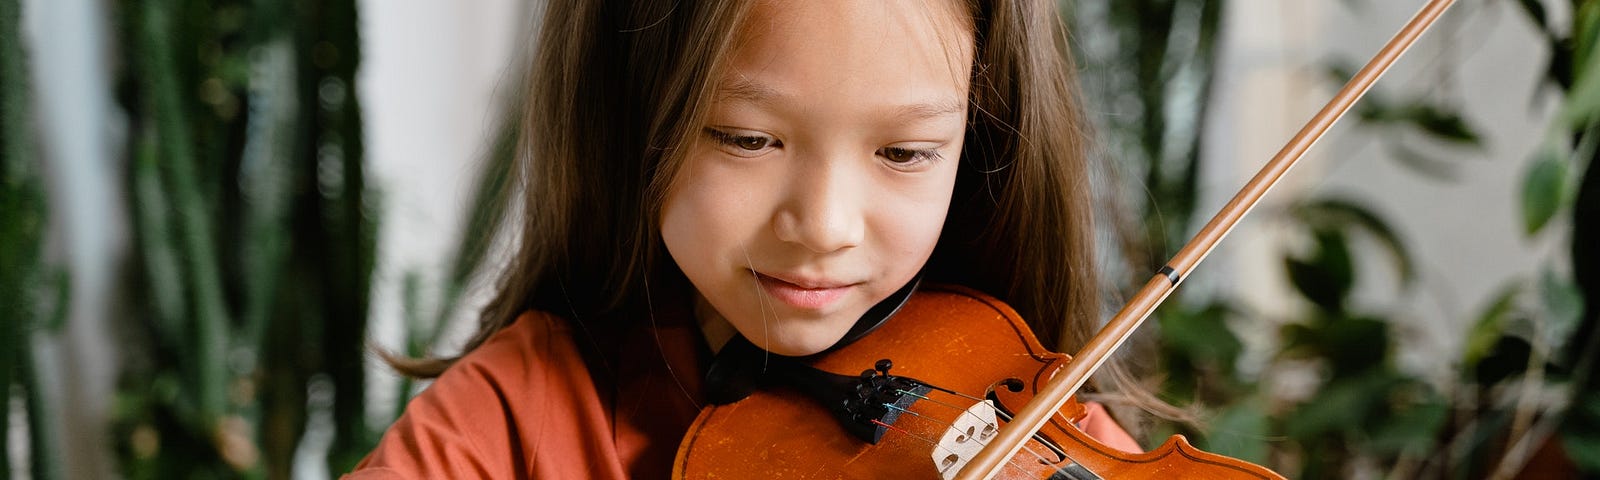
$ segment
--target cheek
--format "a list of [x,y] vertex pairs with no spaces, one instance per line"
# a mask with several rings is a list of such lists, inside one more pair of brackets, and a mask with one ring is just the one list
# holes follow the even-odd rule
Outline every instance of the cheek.
[[885,205],[876,214],[877,233],[885,254],[896,263],[915,263],[906,267],[912,270],[920,269],[922,263],[932,252],[942,232],[942,227],[950,206],[954,185],[955,173],[954,164],[941,169],[937,180],[921,184],[912,189],[902,190],[899,200]]
[[721,255],[731,248],[736,249],[745,242],[759,216],[755,214],[751,193],[742,181],[730,177],[729,173],[688,159],[679,173],[679,179],[668,192],[663,204],[660,227],[663,241],[672,257],[686,273],[692,274],[712,268]]

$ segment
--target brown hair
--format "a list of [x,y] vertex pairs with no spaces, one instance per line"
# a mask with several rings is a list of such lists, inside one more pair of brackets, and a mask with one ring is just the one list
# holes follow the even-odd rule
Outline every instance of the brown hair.
[[[584,323],[637,317],[646,281],[676,273],[665,257],[656,224],[665,189],[692,134],[699,131],[714,85],[752,2],[739,0],[679,1],[605,1],[557,0],[549,2],[528,79],[518,158],[512,173],[521,185],[518,242],[515,257],[464,350],[471,351],[527,310],[545,310]],[[977,46],[970,93],[972,105],[961,168],[943,234],[927,268],[928,280],[969,286],[1003,299],[1020,312],[1043,341],[1069,353],[1085,343],[1100,320],[1086,128],[1065,43],[1065,30],[1052,2],[969,0]],[[1125,394],[1147,409],[1165,406],[1132,382],[1115,358],[1105,364],[1093,385]],[[435,377],[458,358],[389,359],[398,371],[418,377]]]

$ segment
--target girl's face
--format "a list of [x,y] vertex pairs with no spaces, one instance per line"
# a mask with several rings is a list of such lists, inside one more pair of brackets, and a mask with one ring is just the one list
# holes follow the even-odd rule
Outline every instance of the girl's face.
[[898,0],[760,1],[738,36],[726,75],[719,81],[708,120],[669,189],[662,213],[662,237],[669,252],[709,307],[698,312],[708,332],[731,326],[756,345],[783,355],[815,354],[836,342],[866,310],[912,279],[932,254],[950,203],[964,135],[974,42],[969,19],[950,1]]

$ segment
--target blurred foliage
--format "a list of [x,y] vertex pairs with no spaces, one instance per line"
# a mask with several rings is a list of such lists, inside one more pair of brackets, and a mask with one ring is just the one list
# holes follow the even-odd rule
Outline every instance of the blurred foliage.
[[[123,475],[132,478],[200,477],[288,478],[305,440],[322,430],[328,472],[343,472],[370,449],[384,425],[366,425],[366,381],[362,367],[379,203],[363,169],[362,124],[354,78],[361,59],[355,1],[277,2],[266,0],[142,0],[113,2],[123,73],[116,88],[129,120],[127,188],[135,251],[126,270],[127,321],[119,335],[127,351],[115,406],[114,441]],[[1304,303],[1303,315],[1283,320],[1265,370],[1244,369],[1246,348],[1233,329],[1252,314],[1233,299],[1181,296],[1157,313],[1169,398],[1209,409],[1207,431],[1175,427],[1206,449],[1261,463],[1296,478],[1342,477],[1378,469],[1393,477],[1478,478],[1556,448],[1592,475],[1600,471],[1600,395],[1593,380],[1600,287],[1600,59],[1591,54],[1600,35],[1600,0],[1571,0],[1572,25],[1548,25],[1545,0],[1514,2],[1552,48],[1545,85],[1563,96],[1562,110],[1524,179],[1520,205],[1528,236],[1570,234],[1571,266],[1547,265],[1537,279],[1514,279],[1479,312],[1459,362],[1461,375],[1441,387],[1396,368],[1401,313],[1352,299],[1356,285],[1375,273],[1358,268],[1376,244],[1402,288],[1419,282],[1406,242],[1384,218],[1351,198],[1305,198],[1277,217],[1306,241],[1280,257],[1292,290]],[[1081,0],[1070,3],[1088,97],[1097,102],[1110,150],[1129,157],[1149,195],[1123,198],[1141,217],[1120,248],[1138,258],[1129,270],[1150,272],[1180,246],[1196,223],[1203,121],[1209,108],[1224,1],[1220,0]],[[42,419],[50,406],[34,386],[31,334],[58,324],[66,298],[65,276],[41,261],[47,212],[32,149],[22,44],[0,43],[0,243],[0,385],[28,411],[33,478],[56,477]],[[426,354],[487,256],[503,217],[510,176],[482,174],[458,250],[443,282],[430,288],[416,272],[404,280],[405,355]],[[1459,165],[1423,154],[1429,147],[1480,148],[1480,133],[1445,101],[1376,94],[1356,112],[1364,124],[1380,129],[1398,161],[1422,175],[1448,180]],[[507,119],[488,154],[484,172],[508,172],[516,122]],[[0,0],[0,38],[17,39],[18,0]],[[10,474],[9,455],[0,455],[0,475]],[[0,435],[0,452],[10,452],[11,435]]]
[[[367,425],[366,333],[374,267],[379,198],[366,181],[361,111],[355,83],[361,57],[356,1],[280,2],[265,0],[143,0],[112,2],[113,57],[120,59],[115,95],[129,122],[125,182],[133,251],[120,275],[119,375],[111,433],[121,475],[130,478],[285,478],[320,469],[336,476],[348,470],[373,447],[387,423]],[[38,479],[61,475],[51,450],[50,405],[37,385],[32,333],[62,325],[68,276],[42,262],[47,219],[28,102],[29,94],[19,26],[19,0],[0,2],[0,132],[0,303],[4,332],[0,339],[0,405],[0,478],[10,478],[13,433],[26,431],[30,464],[19,469]],[[486,173],[480,180],[452,265],[436,289],[425,285],[416,271],[404,277],[405,355],[426,355],[484,262],[500,228],[510,176]],[[486,172],[508,172],[517,124],[507,119],[487,156]],[[13,398],[27,411],[27,428],[11,429]],[[403,406],[414,386],[406,379],[396,393]]]
[[[1441,385],[1396,368],[1396,356],[1403,347],[1396,329],[1406,313],[1352,298],[1356,285],[1375,273],[1361,270],[1357,257],[1382,252],[1403,297],[1419,282],[1406,242],[1384,217],[1351,198],[1301,198],[1276,218],[1304,242],[1282,255],[1284,273],[1302,306],[1297,317],[1272,320],[1281,326],[1264,366],[1245,368],[1245,347],[1233,327],[1261,323],[1235,299],[1179,295],[1154,315],[1162,339],[1167,398],[1206,409],[1204,431],[1179,425],[1160,428],[1149,440],[1160,442],[1169,433],[1184,433],[1208,450],[1261,463],[1295,479],[1383,475],[1393,478],[1476,478],[1519,473],[1533,458],[1559,451],[1591,475],[1600,474],[1600,397],[1592,380],[1600,264],[1600,176],[1593,161],[1600,139],[1600,60],[1586,54],[1600,34],[1600,1],[1572,1],[1575,20],[1569,30],[1549,26],[1540,0],[1520,0],[1515,6],[1541,29],[1552,50],[1546,82],[1563,93],[1562,119],[1529,168],[1520,202],[1527,235],[1549,234],[1548,225],[1560,219],[1570,220],[1572,265],[1545,265],[1540,279],[1515,279],[1480,312],[1458,363],[1460,376]],[[1098,111],[1114,112],[1101,122],[1112,152],[1140,167],[1148,198],[1122,198],[1141,212],[1141,227],[1123,238],[1122,248],[1133,255],[1135,272],[1152,271],[1174,253],[1198,224],[1195,209],[1203,119],[1210,99],[1220,0],[1083,0],[1066,5],[1074,15],[1075,38],[1088,92]],[[1358,105],[1354,116],[1378,135],[1398,163],[1425,177],[1447,182],[1462,165],[1424,153],[1446,149],[1481,149],[1482,139],[1476,128],[1448,101],[1386,94],[1381,87]],[[1342,82],[1354,70],[1337,61],[1328,72]],[[1497,7],[1491,2],[1456,9]]]
[[123,334],[126,355],[115,404],[114,439],[123,474],[130,478],[213,477],[289,478],[298,448],[311,429],[321,429],[329,472],[345,472],[375,444],[375,429],[365,424],[365,336],[376,232],[375,197],[365,183],[362,124],[355,79],[361,57],[355,1],[287,2],[248,0],[144,0],[115,3],[118,57],[126,60],[117,95],[130,120],[127,186],[135,252],[126,274],[130,310]]
[[[36,334],[57,330],[66,311],[67,287],[64,274],[43,260],[48,212],[41,177],[42,162],[36,151],[27,63],[20,33],[21,6],[17,0],[0,0],[0,89],[0,220],[0,308],[0,417],[0,478],[9,478],[15,469],[38,479],[60,478],[61,470],[53,451],[55,431],[48,420],[54,413],[42,385],[35,341]],[[12,427],[14,400],[20,398],[25,420],[23,444],[13,447]],[[13,451],[28,451],[26,467],[11,465]]]
[[1142,213],[1138,230],[1125,238],[1121,250],[1134,259],[1140,282],[1149,265],[1158,265],[1167,259],[1164,254],[1182,246],[1194,218],[1203,136],[1199,134],[1210,104],[1224,0],[1079,0],[1062,2],[1062,11],[1071,18],[1075,51],[1081,67],[1081,82],[1096,111],[1112,113],[1091,116],[1100,126],[1109,151],[1131,161],[1116,162],[1117,167],[1136,170],[1114,173],[1141,180],[1148,194],[1109,199]]

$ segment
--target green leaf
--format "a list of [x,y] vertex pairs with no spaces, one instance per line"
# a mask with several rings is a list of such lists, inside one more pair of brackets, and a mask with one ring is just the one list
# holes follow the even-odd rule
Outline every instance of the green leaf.
[[1409,125],[1438,140],[1470,146],[1481,146],[1481,137],[1459,112],[1452,107],[1413,101],[1391,103],[1380,98],[1368,100],[1358,112],[1363,121],[1384,125]]
[[1488,354],[1477,363],[1472,371],[1472,378],[1480,385],[1494,385],[1513,376],[1523,374],[1527,369],[1532,349],[1528,341],[1518,336],[1504,335],[1496,339]]
[[1562,111],[1557,117],[1566,125],[1561,130],[1577,130],[1600,114],[1600,63],[1593,54],[1594,46],[1600,35],[1600,5],[1593,2],[1584,2],[1579,8],[1574,18],[1574,29],[1571,41],[1575,44],[1571,59],[1573,80]]
[[1316,200],[1297,206],[1292,213],[1295,217],[1316,228],[1325,229],[1357,229],[1370,235],[1382,245],[1389,254],[1402,283],[1410,285],[1416,278],[1414,265],[1408,250],[1396,231],[1378,214],[1365,206],[1351,199],[1335,198],[1325,198]]
[[[1335,83],[1342,84],[1348,83],[1354,76],[1359,67],[1344,59],[1329,62],[1326,66],[1325,74],[1327,78]],[[1365,118],[1367,114],[1371,112],[1369,109],[1371,105],[1382,103],[1381,101],[1373,101],[1379,99],[1379,97],[1374,97],[1375,93],[1369,93],[1367,97],[1367,102],[1360,103],[1358,107],[1358,114]]]
[[1522,192],[1522,210],[1525,232],[1529,237],[1539,232],[1558,212],[1565,196],[1564,191],[1567,182],[1569,164],[1561,153],[1552,148],[1544,148],[1540,153],[1525,175]]
[[[1591,55],[1594,46],[1600,38],[1600,5],[1593,2],[1583,2],[1573,17],[1573,29],[1571,41],[1574,45],[1572,53],[1572,60],[1574,64],[1574,75],[1583,76],[1585,72],[1599,65],[1591,60]],[[1574,89],[1578,85],[1574,81]]]
[[1570,421],[1564,422],[1560,437],[1564,451],[1578,469],[1591,475],[1600,474],[1600,431],[1593,427],[1600,424],[1600,395],[1592,392],[1585,398],[1576,399],[1569,415],[1573,417]]
[[1338,230],[1320,229],[1315,232],[1316,248],[1309,258],[1287,257],[1285,263],[1291,282],[1302,295],[1325,311],[1340,312],[1353,286],[1354,280],[1354,268],[1344,234]]
[[1428,451],[1435,443],[1440,429],[1444,424],[1451,407],[1435,395],[1428,399],[1395,412],[1383,421],[1367,443],[1368,447],[1379,452],[1396,455],[1408,450],[1415,451]]
[[1306,324],[1288,324],[1281,329],[1285,344],[1284,351],[1288,353],[1314,356],[1326,360],[1335,378],[1364,376],[1386,361],[1389,342],[1387,323],[1373,318],[1332,316]]
[[1230,310],[1224,304],[1213,304],[1198,312],[1188,315],[1162,316],[1161,333],[1164,345],[1199,362],[1207,364],[1223,372],[1232,372],[1236,361],[1243,350],[1243,345],[1226,323],[1226,317]]
[[1331,381],[1308,401],[1297,408],[1293,415],[1286,419],[1285,434],[1294,439],[1304,442],[1315,437],[1339,431],[1359,432],[1374,409],[1384,398],[1384,393],[1394,384],[1394,376],[1380,373],[1347,379]]
[[1330,360],[1335,377],[1367,375],[1372,369],[1382,366],[1386,360],[1390,346],[1388,327],[1387,323],[1379,319],[1367,317],[1339,318],[1329,324],[1320,333],[1325,356]]
[[1441,160],[1398,142],[1389,142],[1388,150],[1398,164],[1424,176],[1432,179],[1444,181],[1453,181],[1459,179],[1459,173],[1455,164],[1447,160]]
[[1600,474],[1600,435],[1592,434],[1581,434],[1567,433],[1562,436],[1562,444],[1565,452],[1579,470],[1591,474]]
[[1539,291],[1545,314],[1537,318],[1544,322],[1540,331],[1542,340],[1550,349],[1550,358],[1563,358],[1561,351],[1571,339],[1572,334],[1577,328],[1581,318],[1584,306],[1582,294],[1572,280],[1557,275],[1553,270],[1545,268],[1540,279]]
[[1489,306],[1479,316],[1468,336],[1463,349],[1462,361],[1463,371],[1472,371],[1481,360],[1487,356],[1503,333],[1508,317],[1513,311],[1516,299],[1522,289],[1520,283],[1511,283],[1501,289]]
[[1255,401],[1245,401],[1233,405],[1211,420],[1208,431],[1201,446],[1204,450],[1259,464],[1265,463],[1268,459],[1269,450],[1268,445],[1264,440],[1268,438],[1270,425],[1266,414],[1267,410]]
[[1440,106],[1417,103],[1408,106],[1402,110],[1402,120],[1412,123],[1426,133],[1438,139],[1456,143],[1476,146],[1481,144],[1480,135],[1470,126],[1459,112],[1446,109]]

